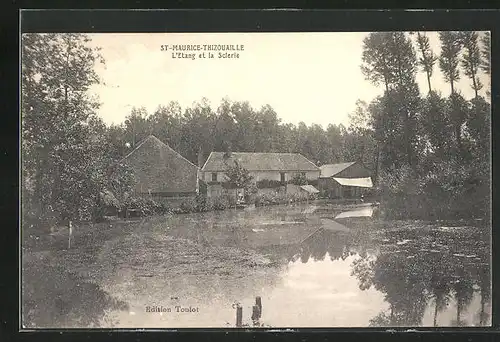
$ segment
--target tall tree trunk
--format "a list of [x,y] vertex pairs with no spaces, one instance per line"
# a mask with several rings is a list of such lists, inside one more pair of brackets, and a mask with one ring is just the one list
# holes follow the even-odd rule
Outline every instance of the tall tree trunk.
[[461,131],[461,123],[459,122],[458,121],[455,125],[455,133],[457,145],[458,153],[459,151],[460,156],[462,156],[462,148]]
[[37,163],[34,186],[34,199],[33,203],[35,211],[35,215],[40,218],[43,217],[44,207],[42,184],[43,180],[43,176],[42,167],[43,163],[39,154],[37,157]]
[[427,70],[427,77],[429,92],[430,93],[432,92],[431,83],[431,76],[429,72]]
[[374,181],[375,187],[377,187],[379,183],[380,162],[380,153],[381,155],[380,146],[380,142],[377,142],[376,150],[375,163],[375,174]]
[[475,73],[473,73],[472,82],[473,80],[473,88],[475,92],[475,97],[477,100],[478,96],[478,86],[476,80]]
[[461,122],[458,117],[459,113],[457,113],[457,109],[455,104],[455,100],[454,93],[455,95],[454,83],[453,78],[450,82],[451,90],[451,101],[452,115],[455,119],[454,127],[455,133],[455,138],[459,155],[461,156],[463,155],[462,150],[461,129]]
[[405,112],[405,130],[404,128],[405,134],[405,140],[407,157],[407,161],[410,168],[413,168],[413,153],[411,143],[411,139],[409,117],[408,112]]

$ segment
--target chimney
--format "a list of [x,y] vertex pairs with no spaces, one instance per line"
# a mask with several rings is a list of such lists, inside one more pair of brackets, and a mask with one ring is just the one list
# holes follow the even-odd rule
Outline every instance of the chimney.
[[201,145],[200,145],[198,150],[197,159],[198,167],[201,169],[203,165],[203,150]]
[[232,154],[231,150],[231,146],[230,143],[226,142],[224,142],[224,151],[225,149],[224,158],[226,159],[230,158]]

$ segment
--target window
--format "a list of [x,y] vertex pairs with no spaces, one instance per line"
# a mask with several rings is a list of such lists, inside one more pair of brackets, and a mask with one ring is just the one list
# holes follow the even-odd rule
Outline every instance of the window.
[[286,180],[285,179],[285,174],[286,173],[282,172],[280,174],[280,180],[283,184]]
[[217,173],[213,173],[211,174],[212,182],[217,182]]

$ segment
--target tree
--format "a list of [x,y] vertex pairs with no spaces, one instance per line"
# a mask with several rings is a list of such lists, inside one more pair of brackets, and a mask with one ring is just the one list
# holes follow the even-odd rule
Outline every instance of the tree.
[[394,76],[390,66],[391,55],[388,47],[388,43],[391,33],[379,32],[381,33],[370,33],[363,41],[363,51],[362,58],[363,64],[361,67],[362,72],[370,82],[377,86],[381,84],[385,85],[385,90],[388,91],[390,85],[393,81]]
[[92,161],[101,159],[102,150],[98,148],[100,141],[98,137],[102,130],[102,122],[96,119],[96,113],[99,103],[88,92],[89,88],[100,81],[94,69],[95,63],[103,61],[98,49],[89,46],[90,38],[83,34],[72,34],[26,34],[22,36],[22,90],[21,94],[22,136],[22,158],[24,173],[24,184],[29,184],[32,188],[24,189],[37,218],[44,222],[51,218],[58,220],[71,219],[88,216],[88,212],[96,198],[93,190],[99,186],[101,173],[97,168],[100,164]]
[[339,126],[330,123],[327,127],[326,133],[327,141],[327,145],[329,149],[328,156],[329,158],[328,163],[337,163],[342,161],[343,157],[343,137]]
[[444,76],[445,81],[450,84],[451,89],[451,93],[455,93],[454,83],[460,80],[459,63],[460,59],[461,41],[461,34],[453,31],[445,31],[443,32],[439,32],[439,37],[441,44],[441,54],[439,60],[439,66]]
[[461,64],[464,71],[464,74],[470,78],[472,82],[472,87],[475,92],[475,98],[477,98],[479,90],[482,89],[483,86],[478,77],[478,73],[480,68],[481,62],[481,55],[479,46],[478,41],[478,33],[471,31],[461,32],[461,38],[462,44],[465,48],[465,50],[462,57]]
[[419,64],[422,68],[422,69],[426,74],[428,83],[429,93],[432,91],[431,83],[431,79],[433,72],[434,63],[438,60],[438,56],[434,55],[429,43],[429,38],[423,33],[417,32],[417,42],[421,55],[419,59]]
[[291,184],[298,185],[300,186],[305,185],[308,183],[307,179],[305,175],[301,173],[298,173],[294,175],[290,181]]
[[485,33],[481,38],[481,58],[482,56],[481,63],[481,67],[484,72],[489,75],[491,74],[491,36],[490,32],[485,32]]
[[460,54],[462,46],[462,35],[460,32],[448,31],[438,33],[441,43],[441,55],[439,61],[439,65],[444,77],[445,81],[450,84],[451,91],[450,100],[451,102],[449,116],[454,127],[455,139],[459,155],[463,155],[462,137],[462,133],[461,129],[465,113],[461,112],[458,112],[462,107],[460,103],[456,103],[456,101],[461,99],[461,95],[456,94],[454,83],[460,80],[459,64],[460,60]]
[[[385,93],[384,110],[379,111],[380,116],[377,121],[378,129],[382,131],[389,131],[392,139],[397,141],[405,148],[402,156],[394,155],[397,160],[391,161],[396,164],[406,163],[412,167],[416,167],[417,127],[416,121],[420,107],[420,100],[418,86],[416,82],[417,62],[416,55],[411,41],[405,33],[399,32],[392,32],[388,33],[370,33],[364,41],[363,52],[363,62],[362,71],[375,86],[383,81],[385,85]],[[384,146],[380,146],[379,150],[388,149]],[[399,145],[393,143],[391,147]],[[403,156],[405,160],[400,160]]]
[[215,121],[214,136],[215,140],[214,145],[215,150],[224,152],[232,150],[234,145],[236,145],[238,137],[235,136],[235,120],[231,108],[231,102],[227,99],[223,99],[217,110],[215,118],[213,118]]
[[472,109],[467,122],[467,130],[473,143],[475,156],[476,160],[481,161],[485,161],[489,160],[490,145],[490,127],[491,105],[482,97],[480,96],[469,101]]
[[175,150],[180,150],[180,141],[182,132],[181,128],[182,124],[182,109],[178,102],[172,101],[165,106],[160,105],[151,116],[148,117],[148,124],[151,128],[152,134]]
[[231,104],[231,112],[234,118],[236,126],[236,138],[234,142],[234,149],[240,151],[251,152],[255,151],[256,142],[255,125],[256,118],[256,114],[254,110],[248,102],[235,102]]
[[261,152],[276,152],[277,141],[276,136],[278,132],[278,128],[280,121],[276,113],[273,108],[269,105],[264,105],[260,110],[256,112],[255,118],[256,118],[255,122],[254,131],[256,140],[255,141],[256,151]]
[[449,143],[450,139],[447,138],[447,134],[451,129],[450,123],[447,114],[448,110],[447,106],[448,104],[446,98],[443,98],[440,93],[433,91],[428,94],[423,103],[422,118],[421,122],[428,142],[430,146],[430,152],[440,160],[444,160],[448,158],[450,154],[449,152],[451,147]]
[[226,159],[226,169],[225,173],[228,178],[228,182],[231,187],[238,188],[247,189],[251,186],[253,178],[250,174],[248,170],[241,166],[237,160],[234,160],[234,164],[230,165]]
[[148,124],[148,112],[144,107],[138,108],[132,107],[130,114],[126,118],[124,123],[125,129],[125,134],[126,140],[130,145],[132,149],[136,147],[138,143],[139,143],[149,135],[152,133],[151,127]]
[[205,156],[215,148],[221,150],[221,136],[225,130],[220,126],[215,114],[211,107],[210,103],[205,97],[199,102],[194,103],[192,107],[186,109],[183,115],[179,147],[179,152],[187,159],[196,164],[198,163],[198,157],[202,152]]

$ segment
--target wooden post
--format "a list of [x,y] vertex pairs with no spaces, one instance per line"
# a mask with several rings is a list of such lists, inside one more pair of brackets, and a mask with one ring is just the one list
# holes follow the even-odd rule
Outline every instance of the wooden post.
[[260,311],[258,306],[254,304],[251,318],[254,324],[254,325],[258,323],[260,316]]
[[259,318],[261,317],[262,313],[262,303],[261,298],[262,297],[258,296],[256,298],[256,306],[258,306],[259,310]]
[[68,251],[71,247],[71,243],[72,233],[72,224],[70,220],[69,223],[69,228],[68,243]]
[[238,305],[236,309],[236,327],[242,327],[242,307]]

